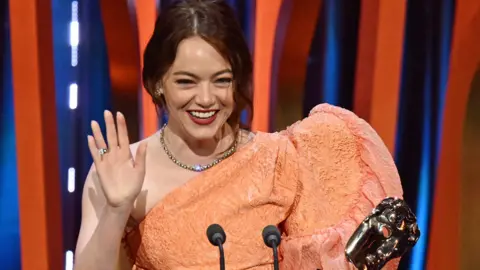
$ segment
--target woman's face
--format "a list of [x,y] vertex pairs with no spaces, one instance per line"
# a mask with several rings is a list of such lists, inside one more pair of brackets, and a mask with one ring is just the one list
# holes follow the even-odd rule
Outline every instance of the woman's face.
[[226,122],[234,109],[233,86],[233,76],[229,62],[222,57],[210,44],[199,37],[192,37],[182,41],[179,45],[174,63],[164,77],[161,92],[164,96],[169,114],[169,124],[193,139],[200,140],[205,140],[213,138]]

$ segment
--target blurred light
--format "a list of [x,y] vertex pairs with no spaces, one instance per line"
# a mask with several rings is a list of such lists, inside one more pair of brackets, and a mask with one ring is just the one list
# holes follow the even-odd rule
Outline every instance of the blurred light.
[[74,21],[70,22],[70,45],[73,47],[77,47],[79,43],[79,22],[77,21]]
[[70,193],[73,193],[75,190],[75,168],[72,167],[68,169],[68,183],[67,188]]
[[72,21],[78,21],[78,1],[72,1],[71,9],[72,15]]
[[71,64],[73,67],[77,66],[78,62],[78,54],[79,36],[79,32],[78,11],[78,1],[73,1],[72,4],[71,14],[70,31],[70,35],[71,57]]
[[69,250],[69,251],[66,252],[65,263],[65,270],[73,270],[73,252]]
[[71,48],[71,65],[72,67],[76,67],[78,64],[78,46],[77,48],[76,46]]
[[78,86],[76,83],[72,83],[69,87],[69,106],[72,110],[77,108],[78,104]]

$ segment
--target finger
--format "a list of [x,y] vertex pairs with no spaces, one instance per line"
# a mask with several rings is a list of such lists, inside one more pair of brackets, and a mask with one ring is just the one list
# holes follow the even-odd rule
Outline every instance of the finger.
[[109,147],[109,151],[114,151],[117,149],[118,145],[117,134],[115,124],[112,113],[110,111],[106,110],[104,112],[104,117],[106,125],[106,129],[107,141]]
[[88,146],[94,162],[97,167],[98,167],[98,165],[101,160],[100,156],[98,151],[99,151],[97,147],[94,139],[93,136],[87,135]]
[[103,137],[103,135],[99,125],[96,121],[92,121],[91,124],[92,131],[95,142],[98,149],[103,148],[107,149],[108,148]]
[[118,136],[119,144],[120,148],[130,149],[129,148],[130,143],[129,142],[128,131],[125,118],[123,114],[119,112],[117,112],[117,116]]
[[145,142],[141,142],[137,149],[135,158],[134,163],[134,167],[143,170],[145,169],[146,161],[147,143]]

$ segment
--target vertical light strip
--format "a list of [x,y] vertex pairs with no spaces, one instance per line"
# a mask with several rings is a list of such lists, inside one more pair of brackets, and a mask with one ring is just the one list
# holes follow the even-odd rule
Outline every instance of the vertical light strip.
[[75,168],[71,167],[68,170],[68,183],[67,188],[70,193],[73,193],[75,190],[75,175],[76,173]]
[[[71,13],[70,32],[69,43],[71,50],[71,67],[77,67],[78,63],[78,54],[79,38],[80,34],[79,32],[78,9],[78,1],[72,1],[71,6]],[[77,109],[78,103],[78,85],[75,80],[69,85],[68,101],[70,110],[73,110]],[[67,179],[67,189],[69,193],[73,193],[75,190],[75,185],[76,171],[74,167],[70,167],[68,170]],[[65,270],[73,270],[73,263],[74,255],[71,250],[67,250],[65,254]]]
[[69,108],[73,110],[77,108],[78,102],[78,86],[76,83],[72,83],[69,87]]
[[72,67],[76,67],[78,63],[78,54],[79,36],[79,32],[78,11],[78,1],[72,1],[71,10],[71,16],[72,18],[70,24],[70,35],[71,57],[71,65]]
[[65,270],[73,270],[73,252],[69,250],[66,252],[65,259]]

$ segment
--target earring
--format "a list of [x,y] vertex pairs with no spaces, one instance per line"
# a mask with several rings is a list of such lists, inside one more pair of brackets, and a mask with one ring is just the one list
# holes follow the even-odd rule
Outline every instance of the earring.
[[158,88],[156,91],[157,96],[159,96],[160,97],[163,93],[163,89],[162,88]]

